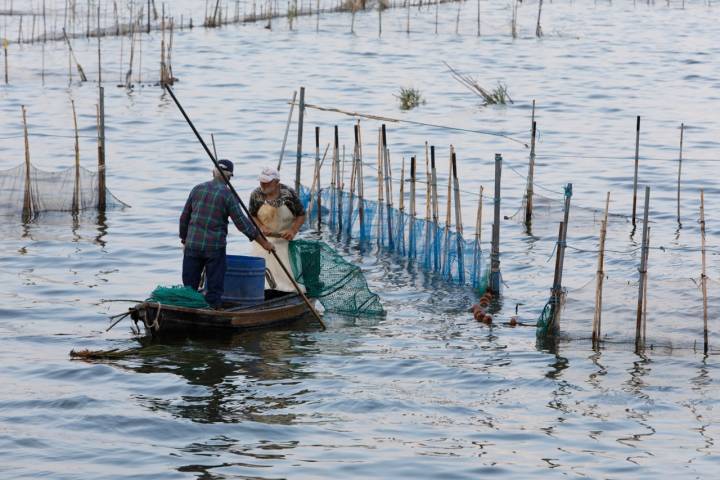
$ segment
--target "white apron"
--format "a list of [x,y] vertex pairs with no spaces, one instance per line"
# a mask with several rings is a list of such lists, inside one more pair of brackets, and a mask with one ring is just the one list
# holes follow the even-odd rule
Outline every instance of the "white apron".
[[[290,229],[295,219],[295,217],[287,206],[283,204],[279,207],[274,207],[267,204],[263,204],[258,211],[257,218],[274,234],[279,234]],[[278,263],[274,256],[261,247],[257,242],[253,242],[253,255],[264,258],[266,262],[266,268],[275,282],[275,290],[286,292],[295,292],[296,290],[292,283]],[[278,257],[283,263],[291,274],[293,273],[289,257],[289,242],[285,239],[272,236],[268,236],[267,239],[274,246]],[[266,277],[265,284],[267,290],[272,288]]]

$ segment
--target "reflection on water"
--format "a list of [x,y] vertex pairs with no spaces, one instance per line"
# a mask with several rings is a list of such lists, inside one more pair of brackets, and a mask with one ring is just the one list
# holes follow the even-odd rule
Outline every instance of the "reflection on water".
[[[288,392],[295,385],[300,385],[307,376],[302,367],[302,359],[313,352],[314,343],[306,337],[301,337],[290,331],[252,331],[244,333],[231,334],[224,338],[213,337],[201,338],[155,338],[145,337],[137,340],[141,346],[134,361],[122,362],[117,366],[139,373],[146,374],[168,373],[176,375],[190,386],[205,387],[195,395],[186,395],[176,399],[166,399],[143,396],[135,397],[139,404],[146,408],[167,412],[178,417],[201,423],[234,423],[246,421],[292,425],[296,415],[281,413],[305,401],[313,392],[303,390]],[[267,383],[284,386],[283,391],[274,396],[258,386]],[[143,355],[143,348],[151,347],[152,355]]]

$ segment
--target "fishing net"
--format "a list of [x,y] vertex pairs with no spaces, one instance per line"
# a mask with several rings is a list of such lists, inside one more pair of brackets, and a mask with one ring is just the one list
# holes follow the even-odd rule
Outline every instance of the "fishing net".
[[210,308],[204,296],[199,292],[189,287],[178,285],[168,287],[162,286],[156,287],[147,301],[159,303],[163,305],[170,305],[191,308]]
[[[318,193],[301,186],[300,199],[308,209],[307,224],[312,228],[318,225],[318,214],[322,215],[322,222],[328,226],[338,239],[357,239],[361,248],[374,246],[410,260],[427,272],[439,275],[450,283],[471,286],[483,293],[488,288],[489,274],[489,263],[482,251],[479,237],[477,233],[472,240],[465,240],[462,234],[432,220],[424,219],[393,206],[366,199],[360,199],[358,195],[330,187],[320,191],[321,201],[317,202]],[[319,210],[318,203],[322,206]]]
[[[49,172],[38,169],[31,165],[27,171],[25,164],[11,169],[0,171],[0,216],[23,214],[32,215],[36,213],[50,211],[77,211],[98,207],[99,201],[98,174],[81,167],[77,171],[74,167],[55,172]],[[106,208],[122,207],[127,205],[115,197],[110,191],[106,189]]]
[[357,316],[378,315],[383,315],[384,311],[378,296],[370,291],[360,268],[346,261],[332,248],[324,242],[304,240],[295,240],[290,242],[289,247],[290,260],[296,280],[305,287],[308,296],[318,299],[327,311]]

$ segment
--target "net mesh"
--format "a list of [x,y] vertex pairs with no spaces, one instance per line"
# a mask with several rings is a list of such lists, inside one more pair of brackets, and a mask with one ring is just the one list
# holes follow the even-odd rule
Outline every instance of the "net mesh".
[[159,286],[154,289],[147,301],[159,303],[163,305],[169,305],[193,308],[210,308],[204,297],[201,293],[189,287],[178,285],[173,286]]
[[319,300],[326,311],[357,316],[381,315],[385,313],[378,296],[370,291],[360,268],[346,261],[331,247],[324,242],[305,240],[294,240],[289,243],[289,251],[292,268],[297,281],[304,286],[308,295]]
[[362,247],[375,246],[410,260],[427,272],[439,275],[448,282],[461,285],[470,285],[482,293],[487,289],[489,277],[489,263],[483,254],[478,237],[468,240],[449,226],[418,217],[390,205],[371,200],[361,199],[357,195],[332,187],[320,191],[321,203],[323,207],[318,214],[317,192],[301,186],[300,199],[308,209],[306,222],[311,226],[317,226],[319,213],[324,224],[328,225],[338,240],[356,238]]
[[[70,168],[55,172],[50,172],[38,169],[31,165],[28,170],[24,164],[11,169],[0,171],[0,216],[6,216],[26,213],[31,214],[49,211],[70,211],[97,208],[99,200],[98,174],[81,167],[78,169]],[[115,197],[110,191],[106,189],[106,208],[122,207],[127,205]]]

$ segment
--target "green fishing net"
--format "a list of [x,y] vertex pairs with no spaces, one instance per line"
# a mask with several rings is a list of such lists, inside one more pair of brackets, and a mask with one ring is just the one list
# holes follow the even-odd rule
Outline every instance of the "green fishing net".
[[385,313],[378,296],[370,291],[360,268],[346,261],[332,248],[323,242],[306,240],[296,240],[290,242],[289,247],[290,260],[296,280],[306,288],[307,295],[318,299],[327,311],[357,316],[374,315],[381,315]]
[[156,287],[147,301],[159,303],[163,305],[169,305],[193,308],[210,308],[202,294],[192,288],[180,285],[170,286],[171,287],[160,286]]

